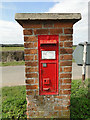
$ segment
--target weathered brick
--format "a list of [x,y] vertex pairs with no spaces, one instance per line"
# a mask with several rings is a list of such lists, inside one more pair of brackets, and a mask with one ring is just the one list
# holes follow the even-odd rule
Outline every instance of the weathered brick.
[[35,72],[38,72],[38,68],[36,66],[35,68]]
[[26,91],[26,94],[29,95],[34,95],[36,93],[33,91]]
[[60,60],[72,60],[72,55],[60,55]]
[[68,118],[70,117],[70,111],[65,111],[64,109],[63,113],[63,117],[64,116]]
[[37,47],[37,42],[32,43],[34,44],[33,47]]
[[63,96],[62,94],[62,99],[67,100],[71,101],[70,100],[70,95],[65,95]]
[[63,100],[62,104],[65,106],[69,106],[70,104],[70,100],[66,100],[68,99],[64,100]]
[[37,66],[37,62],[25,62],[25,66]]
[[65,79],[64,78],[63,83],[71,83],[71,79]]
[[35,106],[36,105],[32,106],[29,107],[28,105],[27,110],[30,111],[37,111],[37,107]]
[[28,22],[29,21],[23,23],[23,28],[42,28],[42,24],[43,23],[34,21]]
[[56,22],[55,24],[54,22],[54,27],[71,27],[72,28],[73,27],[73,23],[69,22]]
[[55,34],[53,35],[58,34],[59,34],[63,33],[62,29],[50,29],[50,34]]
[[54,110],[62,110],[62,107],[60,106],[56,106],[55,105]]
[[71,90],[60,90],[60,94],[64,94],[62,95],[67,94],[71,94]]
[[70,89],[71,87],[71,85],[60,85],[60,88],[63,89]]
[[23,34],[26,35],[32,35],[32,30],[23,30]]
[[26,54],[36,54],[37,53],[37,49],[25,49],[24,52]]
[[33,55],[29,55],[31,56],[24,56],[25,60],[25,61],[32,60],[33,60]]
[[63,47],[63,42],[60,42],[60,47]]
[[48,34],[49,30],[47,29],[35,29],[34,32],[35,35],[40,34],[40,35],[43,34]]
[[26,85],[26,89],[37,89],[38,87],[38,85]]
[[69,106],[62,106],[62,110],[69,110]]
[[60,66],[72,66],[72,61],[61,61],[60,64]]
[[24,47],[27,48],[33,48],[33,43],[24,43]]
[[34,55],[34,60],[38,60],[38,55]]
[[35,68],[25,68],[25,72],[35,72]]
[[38,79],[35,79],[35,83],[38,83]]
[[74,42],[64,42],[64,47],[72,47],[73,43]]
[[69,40],[71,41],[73,37],[71,36],[73,35],[67,35],[63,36],[64,35],[60,36],[60,41],[64,41]]
[[26,80],[26,83],[29,84],[34,84],[34,79],[29,79],[31,80]]
[[72,54],[73,50],[72,48],[60,48],[60,54]]
[[52,23],[46,22],[43,24],[43,27],[47,28],[52,27],[53,27],[53,23],[51,22]]
[[24,37],[24,41],[27,42],[33,42],[38,40],[36,36],[30,36],[28,37]]
[[70,73],[61,73],[60,76],[60,78],[71,78],[72,74]]
[[26,78],[37,78],[38,76],[38,74],[36,73],[28,73],[30,74],[26,74]]
[[72,67],[65,67],[64,70],[64,72],[71,72],[72,71]]
[[62,67],[60,67],[60,72],[62,72]]
[[67,28],[69,29],[64,29],[64,34],[73,34],[73,29],[71,29]]

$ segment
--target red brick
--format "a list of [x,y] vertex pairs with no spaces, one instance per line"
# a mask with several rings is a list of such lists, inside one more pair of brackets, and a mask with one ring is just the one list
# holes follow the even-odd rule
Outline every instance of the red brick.
[[73,34],[73,29],[64,29],[64,34]]
[[38,83],[38,79],[35,79],[35,83]]
[[65,79],[64,78],[63,83],[71,83],[71,79]]
[[34,95],[36,93],[33,91],[26,91],[26,94],[29,95]]
[[71,73],[62,73],[61,75],[60,73],[60,78],[71,78],[72,74],[71,76]]
[[70,102],[70,95],[67,95],[63,96],[62,94],[62,99],[69,100]]
[[60,48],[60,54],[72,54],[73,50],[72,48]]
[[33,43],[24,43],[24,47],[27,48],[33,48]]
[[61,61],[60,64],[60,66],[72,66],[72,61]]
[[62,68],[60,66],[60,72],[62,72]]
[[54,110],[62,110],[62,107],[60,106],[56,106],[55,105]]
[[25,68],[25,72],[35,72],[35,68]]
[[63,106],[65,106],[70,105],[70,101],[64,101],[62,102]]
[[63,94],[71,94],[71,90],[65,90],[64,89]]
[[42,23],[38,22],[34,21],[36,22],[31,21],[31,22],[26,21],[28,22],[24,22],[23,27],[24,28],[42,28]]
[[25,66],[37,66],[37,62],[25,62]]
[[38,72],[38,68],[36,66],[35,68],[35,72]]
[[31,42],[38,41],[37,37],[35,36],[31,36],[27,37],[24,37],[24,41],[27,42]]
[[24,56],[26,62],[28,60],[33,60],[33,55],[29,55],[31,56]]
[[33,47],[37,47],[37,42],[34,42],[34,43]]
[[38,60],[38,56],[36,55],[34,55],[34,59],[37,60]]
[[60,58],[60,60],[72,60],[72,55],[61,55]]
[[60,36],[60,41],[64,41],[69,40],[71,41],[73,37],[71,36],[73,35],[66,35],[64,36]]
[[28,73],[30,74],[26,74],[26,78],[37,78],[38,76],[38,74],[36,73]]
[[64,42],[64,47],[72,47],[73,43],[74,42]]
[[63,42],[60,42],[60,47],[63,47]]
[[64,70],[64,72],[71,72],[72,71],[72,67],[65,67]]
[[37,49],[25,49],[24,52],[26,54],[37,54]]
[[60,88],[63,89],[70,89],[71,87],[71,85],[61,85]]
[[39,35],[44,34],[48,34],[49,30],[47,29],[35,29],[34,32],[35,36],[37,34],[41,34]]
[[62,109],[65,110],[69,110],[69,106],[63,106]]
[[32,35],[32,30],[23,30],[23,34],[26,35]]
[[46,28],[53,27],[53,24],[51,23],[47,23],[49,22],[43,24],[45,25],[42,25]]
[[71,27],[72,28],[73,27],[73,23],[69,22],[56,22],[55,24],[54,22],[54,27]]
[[58,34],[59,34],[63,33],[62,29],[50,29],[50,34],[55,34],[53,35]]
[[34,84],[34,79],[29,79],[31,80],[26,80],[26,83],[29,84]]
[[37,89],[38,87],[38,85],[26,85],[26,89]]

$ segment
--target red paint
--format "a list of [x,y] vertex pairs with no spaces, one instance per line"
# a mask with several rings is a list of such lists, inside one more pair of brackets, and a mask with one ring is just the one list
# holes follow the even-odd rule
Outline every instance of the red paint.
[[[40,95],[53,95],[58,94],[58,60],[59,52],[58,54],[59,50],[59,45],[58,41],[59,43],[58,39],[59,39],[58,35],[39,35],[38,38],[38,47],[39,63],[39,91]],[[54,51],[55,55],[55,60],[54,58],[52,59],[42,59],[42,51],[51,51],[49,52]]]

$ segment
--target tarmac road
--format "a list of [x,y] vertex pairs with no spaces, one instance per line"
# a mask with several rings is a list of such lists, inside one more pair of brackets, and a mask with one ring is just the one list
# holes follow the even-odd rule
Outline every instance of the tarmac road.
[[[23,66],[8,66],[4,67],[0,67],[0,72],[2,69],[2,81],[1,80],[0,83],[2,82],[2,87],[3,86],[11,86],[24,85],[25,83],[25,67]],[[81,66],[77,66],[76,63],[73,63],[72,75],[72,79],[81,79],[82,77],[82,67]],[[90,69],[90,65],[88,68],[87,66],[86,74],[86,78],[90,78],[90,74],[89,73]]]

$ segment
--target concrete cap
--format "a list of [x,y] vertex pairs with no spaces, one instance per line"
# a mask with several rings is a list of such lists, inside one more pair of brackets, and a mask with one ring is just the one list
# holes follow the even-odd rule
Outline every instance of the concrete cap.
[[16,13],[15,16],[15,20],[18,20],[16,21],[21,20],[77,20],[77,21],[81,19],[81,14],[79,13]]

